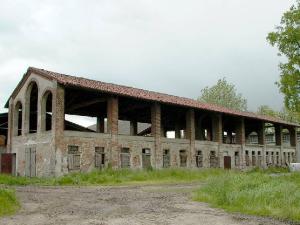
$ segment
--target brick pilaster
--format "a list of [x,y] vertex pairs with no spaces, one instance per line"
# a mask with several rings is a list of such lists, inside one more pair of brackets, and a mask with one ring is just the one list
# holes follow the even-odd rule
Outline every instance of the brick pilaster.
[[186,113],[186,138],[190,140],[189,152],[188,156],[189,158],[188,162],[190,162],[190,165],[187,165],[191,167],[196,167],[196,161],[195,156],[196,158],[195,151],[195,116],[194,109],[189,109]]
[[222,119],[222,115],[220,114],[215,115],[212,119],[212,134],[213,138],[211,139],[215,142],[219,142],[217,143],[221,144],[223,143],[223,136]]
[[55,118],[51,121],[53,121],[52,133],[54,134],[55,148],[55,167],[53,173],[55,173],[55,175],[60,175],[65,172],[67,171],[67,165],[63,163],[63,159],[61,158],[65,153],[66,149],[64,149],[64,134],[65,106],[65,91],[63,87],[59,85],[58,84],[55,90],[54,91],[53,96],[52,117]]
[[216,114],[216,115],[212,117],[212,139],[213,141],[218,143],[218,150],[217,155],[219,163],[219,167],[222,168],[224,168],[223,152],[221,146],[223,142],[223,131],[222,118],[222,114]]
[[153,103],[153,105],[151,107],[151,133],[155,140],[155,144],[154,155],[156,163],[155,167],[157,168],[161,168],[162,166],[162,157],[163,157],[161,149],[161,107],[159,103]]
[[107,130],[110,135],[111,133],[110,153],[110,162],[112,167],[114,168],[118,168],[119,166],[119,155],[120,151],[118,145],[118,98],[113,96],[108,99],[107,106]]
[[237,123],[236,126],[236,144],[245,145],[245,123],[244,118],[240,118]]

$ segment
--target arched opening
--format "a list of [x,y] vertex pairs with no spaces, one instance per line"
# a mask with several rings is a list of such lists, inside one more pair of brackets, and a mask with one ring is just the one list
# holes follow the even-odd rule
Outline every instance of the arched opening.
[[14,134],[15,136],[19,136],[22,135],[22,107],[23,109],[22,104],[21,102],[17,102],[15,106],[14,113]]
[[28,121],[29,133],[36,133],[37,131],[37,126],[38,108],[38,87],[36,83],[34,82],[32,82],[29,86],[27,92],[26,101],[27,99],[27,107],[28,113],[26,118]]
[[52,129],[52,99],[53,97],[51,92],[49,91],[47,91],[44,95],[42,99],[42,106],[41,111],[42,109],[41,120],[41,130],[44,131],[48,131]]

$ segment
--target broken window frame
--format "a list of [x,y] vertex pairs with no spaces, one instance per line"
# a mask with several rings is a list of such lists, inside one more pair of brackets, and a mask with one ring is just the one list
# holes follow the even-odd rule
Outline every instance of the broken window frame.
[[105,166],[105,148],[103,147],[96,146],[95,149],[95,168],[99,169],[103,169]]
[[180,163],[180,167],[187,167],[187,151],[183,149],[179,151],[179,157]]
[[[130,148],[124,147],[122,149],[121,147],[120,156],[120,164],[121,168],[130,168],[131,166],[131,157]],[[127,162],[127,163],[124,162],[128,161]]]
[[75,145],[68,145],[68,171],[80,171],[81,167],[81,152],[79,150],[79,146]]
[[203,154],[201,150],[197,150],[196,159],[196,164],[197,168],[203,168]]

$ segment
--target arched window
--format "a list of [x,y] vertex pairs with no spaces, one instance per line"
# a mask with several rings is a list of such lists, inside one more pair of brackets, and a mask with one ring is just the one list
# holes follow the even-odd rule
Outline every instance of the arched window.
[[15,136],[19,136],[22,135],[22,103],[18,101],[15,106],[14,113],[14,134]]
[[43,95],[41,105],[42,106],[41,110],[41,130],[43,131],[47,131],[52,129],[52,93],[49,91],[48,91]]
[[32,82],[28,87],[26,94],[26,121],[28,124],[28,132],[31,133],[36,133],[37,131],[37,127],[38,109],[38,87],[36,83],[34,82]]

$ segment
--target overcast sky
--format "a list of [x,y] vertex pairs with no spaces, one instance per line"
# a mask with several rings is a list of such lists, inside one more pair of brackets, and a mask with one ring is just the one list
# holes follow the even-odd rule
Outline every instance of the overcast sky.
[[193,98],[198,97],[202,88],[215,84],[219,78],[226,77],[248,101],[249,110],[255,110],[259,105],[266,104],[277,109],[282,108],[282,97],[274,83],[279,79],[278,63],[281,59],[277,55],[277,49],[270,46],[266,40],[267,33],[273,30],[279,24],[282,14],[295,2],[291,0],[208,0],[114,0],[64,1],[0,0],[0,110],[3,111],[3,106],[29,65],[64,73],[86,77],[103,81],[116,83]]

